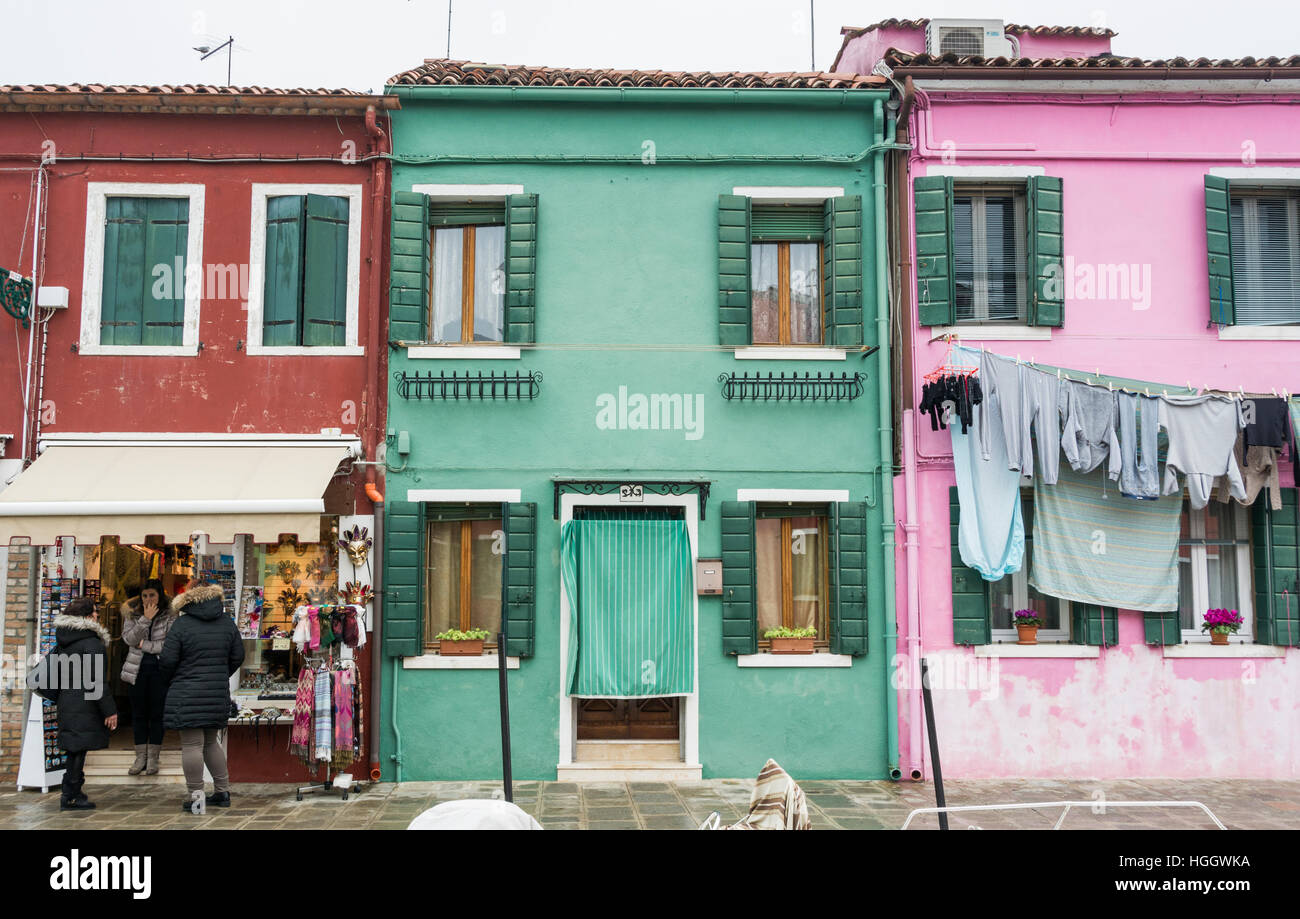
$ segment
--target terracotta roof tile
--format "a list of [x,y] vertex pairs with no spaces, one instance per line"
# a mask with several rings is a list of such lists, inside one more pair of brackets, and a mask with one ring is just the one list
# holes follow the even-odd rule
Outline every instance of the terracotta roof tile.
[[93,83],[89,84],[38,84],[0,85],[0,110],[70,110],[138,112],[151,111],[193,111],[254,114],[292,111],[325,114],[343,114],[357,111],[370,103],[381,108],[397,108],[396,99],[344,89],[324,89],[219,86],[194,84],[122,85]]
[[816,72],[681,72],[599,69],[574,69],[513,65],[494,65],[443,59],[428,59],[420,66],[396,75],[388,81],[390,85],[609,87],[706,88],[815,88],[838,89],[875,88],[884,82],[883,78],[869,75]]
[[[1099,27],[1071,26],[1033,26],[1010,23],[1004,23],[1004,31],[1013,34],[1030,34],[1039,36],[1088,37],[1112,37],[1118,34],[1109,28]],[[855,36],[880,28],[924,29],[931,20],[927,18],[919,19],[896,19],[892,18],[880,21],[864,27],[843,27],[840,34]]]
[[1137,70],[1147,72],[1159,70],[1203,70],[1226,76],[1239,69],[1300,68],[1300,55],[1285,57],[1222,59],[1176,57],[1169,59],[1154,60],[1106,55],[1083,58],[988,58],[950,54],[936,55],[908,52],[890,48],[883,58],[889,66],[896,68],[923,67],[967,67],[974,69],[1045,71],[1087,70],[1094,71]]

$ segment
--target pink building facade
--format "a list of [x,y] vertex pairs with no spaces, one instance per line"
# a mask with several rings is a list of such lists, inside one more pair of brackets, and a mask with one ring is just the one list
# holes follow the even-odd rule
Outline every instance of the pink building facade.
[[[1178,635],[1160,635],[1159,617],[1121,608],[1100,620],[1033,592],[1022,573],[980,585],[956,555],[953,440],[919,411],[924,375],[945,360],[950,340],[1097,379],[1151,381],[1135,387],[1285,396],[1300,390],[1300,293],[1285,284],[1300,268],[1300,126],[1300,58],[1211,62],[1129,60],[1111,56],[1108,30],[1013,27],[1023,60],[926,55],[924,21],[890,22],[846,32],[835,70],[869,73],[881,60],[892,69],[899,105],[898,143],[912,148],[894,155],[892,236],[898,367],[896,510],[900,766],[904,776],[931,777],[919,691],[919,657],[929,662],[942,771],[948,777],[1209,777],[1300,778],[1300,634],[1297,624],[1295,483],[1288,460],[1280,462],[1283,508],[1267,516],[1261,506],[1218,505],[1194,512],[1184,498],[1179,613],[1164,623]],[[932,294],[935,262],[924,238],[944,187],[950,196],[979,208],[1007,207],[1008,234],[975,242],[981,258],[1002,245],[1013,262],[1028,230],[1030,267],[1005,300],[1022,304],[1019,316],[967,306],[966,317]],[[1217,605],[1241,610],[1247,622],[1228,647],[1212,647],[1199,629],[1200,613]],[[1035,647],[1017,646],[1006,610],[1047,603],[1056,610]],[[1056,305],[1034,281],[1033,250],[1053,252],[1043,228],[1059,242],[1063,301]],[[1262,278],[1278,285],[1262,312],[1246,287]],[[985,636],[971,641],[969,626],[972,605],[986,605]],[[1215,251],[1216,220],[1234,221],[1217,238],[1235,237],[1231,256]],[[1242,266],[1247,251],[1261,253],[1274,268]],[[1279,217],[1263,231],[1254,207]]]

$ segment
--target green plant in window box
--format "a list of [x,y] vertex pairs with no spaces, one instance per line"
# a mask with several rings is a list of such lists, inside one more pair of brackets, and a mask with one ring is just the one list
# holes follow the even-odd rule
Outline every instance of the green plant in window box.
[[814,654],[814,642],[816,634],[816,629],[812,627],[782,627],[766,630],[763,637],[771,642],[771,654]]
[[1202,630],[1209,630],[1211,637],[1211,643],[1217,645],[1227,645],[1229,634],[1235,634],[1244,623],[1244,620],[1236,610],[1220,609],[1209,609],[1203,616]]
[[1017,645],[1037,645],[1037,632],[1043,623],[1042,617],[1037,611],[1030,609],[1023,609],[1013,612],[1013,621],[1016,627],[1018,635]]
[[443,656],[479,656],[483,654],[484,641],[491,635],[486,629],[472,628],[467,630],[449,629],[437,634],[435,638],[439,643],[439,654]]

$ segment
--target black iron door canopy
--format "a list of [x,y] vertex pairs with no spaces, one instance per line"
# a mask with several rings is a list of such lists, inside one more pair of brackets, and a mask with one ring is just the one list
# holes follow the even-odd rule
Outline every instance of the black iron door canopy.
[[706,510],[711,481],[685,481],[620,479],[613,480],[553,479],[554,491],[553,519],[560,519],[560,496],[566,493],[590,496],[618,493],[622,502],[637,504],[645,493],[672,496],[679,496],[694,492],[697,496],[700,520],[706,519]]
[[535,399],[540,393],[542,371],[489,373],[473,372],[415,372],[395,371],[394,376],[396,392],[402,399],[461,401],[518,401]]

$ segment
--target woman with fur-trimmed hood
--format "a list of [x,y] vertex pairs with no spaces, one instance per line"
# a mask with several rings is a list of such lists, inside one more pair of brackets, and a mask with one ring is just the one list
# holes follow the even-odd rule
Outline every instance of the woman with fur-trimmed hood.
[[[214,780],[214,795],[205,799],[208,806],[230,807],[229,781],[225,752],[220,742],[220,731],[227,727],[230,714],[229,678],[242,664],[244,657],[243,641],[232,618],[224,609],[221,587],[210,584],[196,584],[173,602],[179,618],[169,631],[160,656],[160,671],[168,686],[164,710],[164,727],[181,731],[182,763],[190,798],[204,791],[203,770],[205,764]],[[182,808],[192,813],[188,799]]]
[[28,678],[29,687],[42,697],[57,704],[59,746],[68,753],[62,784],[61,810],[88,810],[96,807],[82,791],[86,751],[108,748],[111,731],[117,728],[117,710],[107,680],[107,647],[112,638],[97,620],[98,613],[91,599],[79,598],[74,600],[54,619],[55,645],[51,652],[40,660]]
[[157,775],[164,733],[163,719],[166,684],[161,676],[159,659],[167,634],[178,618],[159,579],[149,579],[138,596],[127,600],[122,606],[123,621],[122,638],[129,650],[121,671],[121,680],[131,686],[130,694],[136,757],[127,774],[137,775],[144,771],[149,775]]

